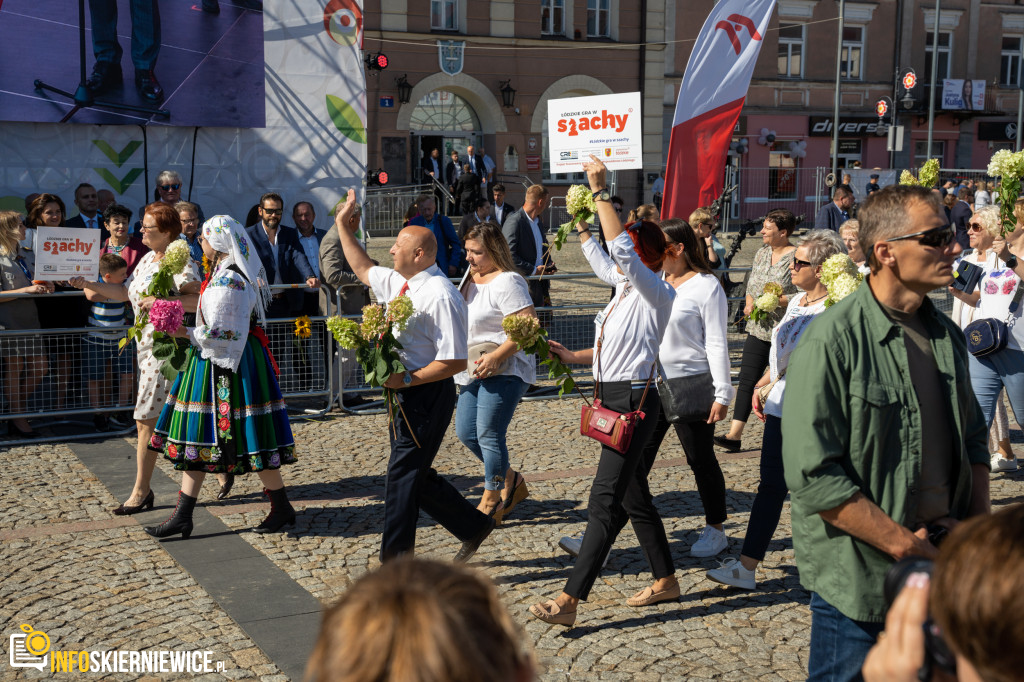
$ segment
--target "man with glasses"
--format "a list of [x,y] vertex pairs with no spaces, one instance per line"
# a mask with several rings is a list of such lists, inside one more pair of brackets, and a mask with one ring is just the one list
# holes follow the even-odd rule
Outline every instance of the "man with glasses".
[[960,519],[989,511],[989,461],[986,423],[969,384],[965,337],[959,328],[929,300],[928,293],[951,282],[953,261],[960,252],[937,196],[924,187],[892,185],[870,195],[859,210],[861,248],[872,270],[865,283],[809,326],[789,360],[782,424],[784,472],[792,503],[792,534],[802,585],[811,591],[812,624],[808,680],[855,680],[867,653],[884,627],[886,608],[882,585],[893,562],[909,556],[936,557],[936,544]]
[[203,272],[202,260],[204,255],[200,239],[201,235],[199,228],[198,208],[195,204],[185,201],[179,201],[174,205],[182,224],[182,234],[188,245],[191,259],[196,263],[198,272]]
[[[163,170],[157,175],[154,191],[153,200],[169,204],[173,209],[182,198],[183,179],[178,172],[171,170]],[[196,209],[199,228],[206,221],[202,208],[198,203],[192,202]],[[141,234],[141,218],[133,227],[134,232]],[[145,208],[141,206],[138,215],[142,216]]]
[[[300,242],[298,230],[281,224],[284,203],[280,195],[269,191],[261,196],[258,208],[260,221],[245,229],[266,271],[268,280],[271,285],[303,284],[314,289],[319,287],[318,277],[310,266]],[[268,334],[271,341],[271,348],[281,368],[282,390],[295,390],[298,385],[295,381],[297,374],[293,359],[294,339],[292,322],[269,325]],[[300,288],[286,289],[272,289],[272,301],[266,312],[266,318],[293,318],[302,314],[303,292]]]

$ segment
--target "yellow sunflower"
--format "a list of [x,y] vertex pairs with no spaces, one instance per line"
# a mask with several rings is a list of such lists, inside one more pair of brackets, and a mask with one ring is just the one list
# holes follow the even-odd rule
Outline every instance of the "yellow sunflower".
[[295,319],[295,326],[294,335],[299,338],[306,339],[311,337],[311,322],[309,316],[302,316]]

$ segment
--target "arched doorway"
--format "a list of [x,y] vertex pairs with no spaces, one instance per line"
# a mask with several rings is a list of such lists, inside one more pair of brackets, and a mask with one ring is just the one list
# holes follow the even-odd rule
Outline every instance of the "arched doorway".
[[449,90],[439,89],[423,95],[418,101],[410,116],[409,128],[412,139],[413,159],[412,177],[421,179],[425,162],[435,148],[440,150],[440,166],[443,174],[452,151],[456,151],[462,159],[469,145],[479,146],[483,139],[483,131],[479,115],[467,99]]

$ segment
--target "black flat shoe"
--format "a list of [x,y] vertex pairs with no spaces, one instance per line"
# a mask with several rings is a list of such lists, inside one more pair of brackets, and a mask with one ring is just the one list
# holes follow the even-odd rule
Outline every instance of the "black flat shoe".
[[455,556],[453,561],[462,563],[468,561],[476,552],[484,541],[493,531],[497,525],[493,518],[488,517],[487,522],[487,526],[477,536],[470,540],[463,542],[462,546]]
[[120,64],[111,62],[99,61],[94,65],[93,70],[85,83],[86,88],[93,94],[98,94],[105,91],[111,87],[123,83],[123,73]]
[[229,494],[233,486],[235,479],[235,474],[226,474],[226,482],[220,486],[220,489],[216,496],[216,499],[221,500],[225,499]]
[[132,515],[146,509],[152,509],[154,505],[154,494],[152,488],[147,495],[139,505],[135,506],[130,506],[123,504],[111,511],[116,515]]
[[159,102],[163,100],[164,96],[164,90],[157,79],[153,70],[138,70],[135,75],[135,81],[137,90],[142,97],[151,102]]
[[722,436],[714,436],[713,439],[714,444],[719,446],[731,452],[737,452],[741,449],[742,439],[732,439]]

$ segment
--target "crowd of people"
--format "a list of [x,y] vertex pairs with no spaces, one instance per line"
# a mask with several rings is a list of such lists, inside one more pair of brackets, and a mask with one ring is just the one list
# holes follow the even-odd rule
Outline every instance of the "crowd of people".
[[[938,191],[902,184],[877,189],[850,215],[794,240],[796,217],[782,208],[767,213],[747,287],[746,314],[771,282],[780,293],[778,308],[750,320],[730,429],[723,437],[713,435],[734,397],[726,335],[728,302],[714,271],[725,264],[709,210],[662,221],[653,206],[638,206],[624,222],[622,201],[608,192],[605,166],[594,157],[585,167],[600,226],[576,225],[583,253],[596,276],[614,292],[594,321],[594,344],[575,349],[550,339],[551,353],[564,363],[594,366],[592,409],[629,425],[629,437],[593,435],[601,444],[583,533],[558,542],[576,558],[562,592],[529,608],[533,618],[572,627],[623,527],[630,521],[653,579],[625,603],[639,609],[681,597],[669,542],[647,480],[671,425],[694,473],[706,524],[689,553],[705,559],[728,550],[726,484],[713,446],[738,451],[751,410],[764,422],[758,487],[739,557],[707,571],[707,578],[731,587],[756,589],[756,570],[777,527],[787,493],[791,496],[793,541],[802,584],[811,592],[810,680],[855,678],[886,626],[885,576],[897,560],[913,556],[942,560],[940,544],[962,545],[961,521],[989,513],[989,471],[1017,466],[996,413],[1004,389],[1016,416],[1024,416],[1024,325],[1018,332],[1024,264],[1024,199],[1014,206],[1019,230],[1001,237],[997,209],[983,206],[967,217],[970,253],[963,253]],[[75,196],[85,227],[106,230],[100,282],[74,278],[66,286],[88,291],[89,356],[108,369],[90,375],[90,382],[130,376],[134,367],[113,355],[103,327],[123,325],[129,305],[137,318],[155,305],[146,289],[179,238],[190,253],[167,295],[191,314],[173,334],[190,342],[187,369],[170,382],[153,353],[153,326],[148,324],[134,348],[140,377],[134,418],[138,429],[137,476],[131,496],[113,513],[134,514],[155,504],[149,482],[159,453],[184,474],[171,518],[145,530],[155,537],[190,536],[198,493],[207,472],[222,475],[219,497],[230,495],[232,476],[256,472],[272,504],[257,532],[277,532],[297,521],[279,469],[297,459],[271,345],[263,329],[266,319],[319,309],[318,286],[350,292],[353,309],[372,293],[380,304],[408,295],[415,314],[396,335],[404,371],[386,380],[400,407],[390,426],[380,557],[393,585],[411,564],[421,509],[462,543],[453,561],[466,563],[529,494],[527,478],[509,459],[507,432],[518,402],[536,379],[536,362],[504,334],[503,322],[512,315],[544,320],[548,282],[526,277],[554,272],[542,216],[551,196],[541,184],[528,188],[522,208],[508,206],[500,183],[490,190],[501,219],[486,199],[474,199],[459,235],[430,195],[422,198],[390,250],[393,268],[373,262],[358,238],[359,208],[351,189],[328,231],[316,230],[312,204],[300,201],[292,210],[297,229],[280,225],[285,201],[273,192],[260,197],[257,222],[247,228],[226,215],[203,221],[201,208],[180,198],[180,177],[162,174],[155,201],[142,209],[140,238],[127,230],[132,213],[115,203],[100,210],[98,192],[82,185]],[[54,286],[33,282],[31,255],[19,242],[30,228],[65,225],[63,203],[53,194],[32,197],[27,218],[0,212],[0,275],[4,290],[39,295],[0,303],[0,324],[46,326],[43,306]],[[66,345],[33,355],[14,338],[2,345],[6,399],[21,408],[45,372],[59,372]],[[457,437],[482,465],[483,493],[475,506],[432,467],[454,414]],[[868,275],[864,285],[826,311],[825,262],[843,253]],[[961,326],[978,317],[1005,319],[1011,330],[1005,348],[984,356],[970,355]],[[960,257],[984,270],[974,293],[950,289],[960,306],[950,320],[927,295],[950,284]],[[503,675],[530,676],[533,663],[511,636]],[[367,609],[355,596],[346,598],[324,622],[327,632]],[[925,580],[915,577],[899,609],[917,608]],[[476,634],[510,635],[503,611]],[[333,661],[332,645],[321,643],[313,667]],[[393,622],[399,603],[390,606],[394,637],[410,624]],[[479,584],[473,600],[482,604],[494,596]],[[271,292],[270,284],[302,284],[308,288]],[[448,278],[466,268],[469,274],[457,288]],[[870,659],[893,665],[888,648]],[[11,426],[31,435],[31,423],[14,421]],[[475,580],[448,568],[464,587]],[[403,600],[417,594],[410,579]]]

